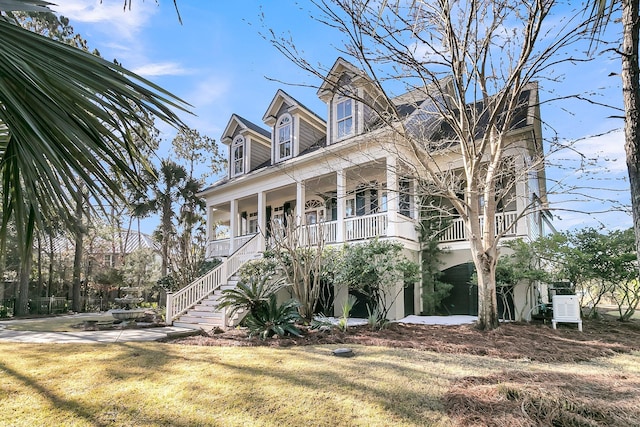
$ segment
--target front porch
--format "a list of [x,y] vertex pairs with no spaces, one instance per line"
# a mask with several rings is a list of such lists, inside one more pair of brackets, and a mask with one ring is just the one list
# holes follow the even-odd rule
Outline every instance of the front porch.
[[289,182],[276,186],[265,184],[264,190],[245,195],[237,194],[230,195],[231,199],[208,206],[208,224],[209,238],[207,248],[207,257],[227,257],[256,234],[270,236],[272,224],[285,225],[287,221],[295,221],[305,229],[304,236],[312,245],[322,238],[325,244],[338,244],[377,238],[396,238],[418,248],[416,196],[414,182],[396,170],[395,159],[382,159],[359,166],[298,180],[286,175],[281,175],[282,181]]
[[[378,213],[351,218],[346,218],[342,221],[333,221],[304,225],[305,231],[302,235],[309,240],[310,245],[316,244],[321,237],[326,245],[337,244],[365,240],[378,237],[383,238],[390,237],[388,224],[389,220],[387,213]],[[233,253],[235,248],[240,247],[259,232],[238,236],[234,239],[226,238],[210,240],[207,247],[207,257],[225,257]],[[407,219],[410,227],[415,227],[414,221]],[[343,239],[338,239],[339,234],[343,235]],[[342,233],[337,232],[340,227]],[[407,238],[414,238],[414,236],[407,236]]]

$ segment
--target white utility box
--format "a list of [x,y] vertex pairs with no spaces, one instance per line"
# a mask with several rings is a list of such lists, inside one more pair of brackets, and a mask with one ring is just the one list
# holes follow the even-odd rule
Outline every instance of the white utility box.
[[578,331],[582,331],[582,325],[580,305],[578,296],[572,295],[554,295],[552,303],[553,307],[553,312],[552,325],[555,330],[557,322],[564,323],[578,323]]

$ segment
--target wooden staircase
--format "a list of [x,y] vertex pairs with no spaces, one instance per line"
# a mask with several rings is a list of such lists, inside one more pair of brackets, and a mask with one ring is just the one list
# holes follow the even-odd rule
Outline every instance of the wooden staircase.
[[222,291],[226,289],[233,289],[239,280],[239,276],[232,276],[225,285],[222,285],[211,294],[205,298],[174,320],[173,325],[187,328],[209,330],[217,328],[223,328],[237,325],[242,318],[238,313],[232,318],[226,318],[226,310],[217,308],[219,300],[222,296]]
[[236,313],[231,319],[228,315],[228,309],[218,309],[218,302],[222,295],[222,291],[226,289],[232,289],[237,285],[239,278],[236,274],[239,268],[247,262],[261,256],[259,250],[262,236],[258,233],[235,252],[220,265],[178,292],[167,294],[166,324],[195,329],[211,330],[217,327],[222,328],[237,325],[245,313]]

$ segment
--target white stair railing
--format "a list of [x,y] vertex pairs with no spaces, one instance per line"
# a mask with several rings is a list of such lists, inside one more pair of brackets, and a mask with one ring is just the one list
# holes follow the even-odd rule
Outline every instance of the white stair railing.
[[259,234],[256,234],[224,262],[220,265],[184,288],[174,293],[167,292],[166,315],[166,324],[171,325],[176,318],[183,314],[189,309],[201,301],[221,286],[226,283],[231,276],[234,275],[243,264],[255,257],[259,250],[259,240],[263,237]]

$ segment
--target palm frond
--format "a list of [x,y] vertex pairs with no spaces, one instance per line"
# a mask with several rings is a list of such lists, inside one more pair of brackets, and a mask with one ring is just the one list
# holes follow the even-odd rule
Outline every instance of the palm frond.
[[[0,180],[2,187],[2,230],[6,229],[7,223],[13,213],[18,228],[27,229],[25,212],[34,211],[38,223],[43,218],[73,212],[73,194],[77,191],[79,183],[85,188],[89,197],[95,201],[121,199],[120,183],[111,176],[110,170],[119,170],[121,179],[137,183],[137,171],[130,165],[144,163],[132,139],[133,128],[145,125],[138,112],[145,111],[177,128],[184,125],[173,110],[186,110],[188,104],[160,87],[120,66],[83,51],[36,34],[0,19],[0,122],[4,126],[0,131]],[[8,1],[0,0],[0,9]]]
[[0,11],[13,11],[36,12],[52,12],[48,7],[56,4],[47,1],[35,0],[0,0]]

